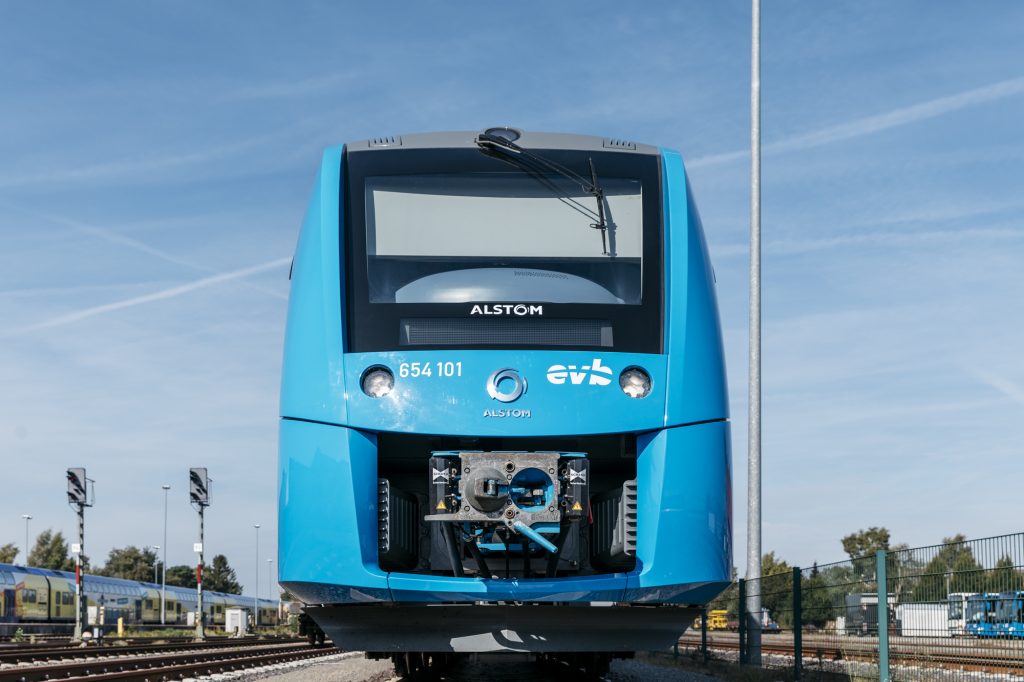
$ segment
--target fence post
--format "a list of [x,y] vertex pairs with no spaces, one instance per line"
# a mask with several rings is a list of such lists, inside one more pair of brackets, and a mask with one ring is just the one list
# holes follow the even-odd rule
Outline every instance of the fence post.
[[802,602],[801,583],[802,575],[800,567],[793,567],[793,583],[792,587],[793,601],[793,630],[794,652],[794,680],[800,680],[802,673]]
[[707,615],[707,607],[705,606],[702,610],[701,620],[702,624],[701,647],[702,651],[703,661],[706,664],[709,658],[707,635],[708,626]]
[[745,611],[746,597],[746,583],[745,579],[738,579],[739,590],[738,621],[739,655],[739,662],[743,664],[747,663],[746,640],[746,615]]
[[876,551],[876,576],[878,605],[877,616],[879,656],[879,676],[880,682],[889,682],[890,678],[889,669],[888,613],[888,601],[886,559],[886,549]]

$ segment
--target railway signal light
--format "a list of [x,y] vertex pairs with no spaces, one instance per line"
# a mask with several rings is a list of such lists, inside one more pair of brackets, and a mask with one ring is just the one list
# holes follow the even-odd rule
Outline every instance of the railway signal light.
[[190,468],[190,500],[192,504],[203,506],[209,506],[209,485],[210,481],[208,477],[207,468],[204,467],[200,468]]
[[67,468],[67,496],[69,504],[87,505],[86,473],[84,468]]

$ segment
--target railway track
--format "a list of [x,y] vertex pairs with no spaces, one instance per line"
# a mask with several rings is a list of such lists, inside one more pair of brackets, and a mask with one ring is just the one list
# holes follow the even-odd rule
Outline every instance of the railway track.
[[174,646],[154,649],[125,651],[120,647],[78,649],[79,656],[71,660],[44,659],[0,668],[0,682],[37,682],[45,680],[87,678],[91,680],[114,680],[155,682],[245,669],[286,662],[316,658],[337,653],[332,647],[312,648],[306,642],[290,641],[285,643],[259,641],[255,643],[222,642],[185,648]]
[[[1024,675],[1024,644],[1001,646],[997,644],[982,645],[973,641],[926,641],[922,642],[890,641],[890,665],[925,667],[1020,676]],[[802,646],[802,655],[805,666],[820,661],[853,661],[869,663],[877,662],[878,653],[877,642],[836,641],[831,639],[805,641]],[[761,644],[762,654],[795,657],[794,643],[763,638]],[[708,640],[708,648],[734,652],[739,650],[739,639],[725,640],[716,638]],[[684,635],[679,641],[681,646],[699,650],[701,643],[700,636]]]
[[234,639],[226,637],[209,638],[203,642],[197,642],[190,638],[174,638],[170,640],[155,641],[145,638],[109,641],[101,645],[94,644],[86,646],[68,643],[57,645],[51,643],[30,645],[8,646],[0,648],[0,670],[7,664],[38,663],[48,661],[116,656],[146,655],[151,653],[170,652],[178,650],[194,650],[247,646],[276,643],[298,643],[306,641],[295,638],[262,639]]

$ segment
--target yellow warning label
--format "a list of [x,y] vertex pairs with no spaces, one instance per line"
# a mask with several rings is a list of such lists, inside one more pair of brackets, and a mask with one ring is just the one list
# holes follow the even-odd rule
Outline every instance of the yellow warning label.
[[575,501],[571,509],[573,511],[582,511],[582,507],[579,501]]
[[437,502],[436,510],[446,510],[446,506],[443,500],[439,500],[438,504]]

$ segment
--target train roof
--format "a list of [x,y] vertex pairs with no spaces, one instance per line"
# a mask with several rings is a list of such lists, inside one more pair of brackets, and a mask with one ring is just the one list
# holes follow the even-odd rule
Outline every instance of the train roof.
[[[514,138],[515,144],[533,150],[569,150],[621,152],[652,155],[661,153],[658,147],[627,140],[577,134],[542,132],[530,132],[506,126],[496,126],[485,131],[509,131],[518,136]],[[482,131],[469,131],[432,132],[382,136],[347,143],[346,148],[349,152],[386,150],[391,149],[442,149],[477,148],[476,138]]]

